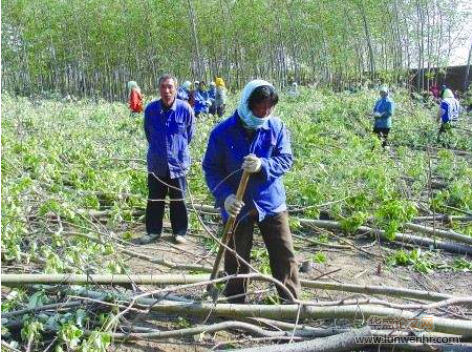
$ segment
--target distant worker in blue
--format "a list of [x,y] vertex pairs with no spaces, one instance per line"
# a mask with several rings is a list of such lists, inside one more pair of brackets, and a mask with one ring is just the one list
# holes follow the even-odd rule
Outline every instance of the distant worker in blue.
[[177,92],[177,98],[186,102],[189,103],[191,86],[191,82],[189,81],[185,81],[179,88]]
[[200,114],[208,114],[209,110],[209,107],[211,104],[206,86],[206,85],[205,81],[200,81],[198,85],[198,87],[195,92],[195,108],[194,106],[195,113],[195,117],[199,117]]
[[211,82],[210,85],[210,87],[208,91],[208,96],[210,103],[209,109],[209,113],[212,115],[216,115],[216,95],[217,93],[216,84],[215,82]]
[[152,102],[145,108],[144,128],[149,147],[147,155],[148,183],[149,195],[146,212],[146,228],[147,234],[141,238],[140,243],[146,244],[156,240],[161,236],[163,225],[163,219],[165,207],[165,199],[169,194],[170,202],[170,221],[175,241],[180,244],[185,243],[188,226],[188,215],[185,202],[186,178],[191,163],[189,145],[192,140],[195,129],[195,120],[193,111],[187,102],[177,99],[177,79],[171,75],[167,74],[159,78],[159,87],[160,99]]
[[[202,165],[208,186],[222,212],[223,222],[227,221],[230,214],[237,217],[235,232],[229,244],[246,262],[250,262],[250,254],[253,242],[254,225],[257,225],[268,250],[272,275],[286,286],[295,297],[300,296],[300,284],[298,274],[298,267],[292,243],[292,237],[289,227],[285,190],[282,179],[292,166],[293,158],[288,130],[283,122],[272,114],[278,101],[278,94],[271,84],[262,80],[253,80],[246,85],[237,109],[234,114],[217,125],[210,134],[209,141]],[[247,289],[247,280],[233,279],[228,282],[224,293],[232,303],[244,303]],[[248,273],[250,269],[230,251],[225,252],[225,270],[227,274]],[[235,195],[244,169],[251,173],[248,185],[242,202],[238,201]],[[287,294],[278,288],[279,297],[287,299]]]
[[441,144],[441,138],[443,133],[450,132],[452,127],[457,123],[459,115],[460,105],[458,101],[455,97],[453,93],[450,89],[447,89],[443,92],[440,104],[437,118],[441,123],[439,129],[437,137],[437,142]]
[[382,142],[382,146],[385,148],[388,144],[388,137],[392,124],[392,117],[394,110],[394,103],[389,96],[389,88],[383,85],[380,89],[380,99],[376,102],[373,110],[374,122],[374,127],[373,132],[378,135],[379,138]]

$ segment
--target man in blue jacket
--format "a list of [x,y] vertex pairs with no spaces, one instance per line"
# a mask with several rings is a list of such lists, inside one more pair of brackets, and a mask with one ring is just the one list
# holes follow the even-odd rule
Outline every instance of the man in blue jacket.
[[159,80],[159,90],[161,99],[152,102],[145,108],[144,127],[146,136],[149,146],[147,156],[149,199],[147,203],[146,216],[146,225],[147,235],[141,238],[141,244],[147,244],[157,239],[161,236],[166,195],[170,196],[170,218],[173,234],[176,242],[182,244],[186,242],[185,238],[188,228],[188,215],[185,203],[186,177],[190,167],[190,160],[189,145],[194,134],[195,122],[193,111],[187,103],[176,98],[177,86],[177,80],[171,75],[164,75]]
[[208,114],[209,110],[209,106],[211,105],[211,101],[210,101],[205,81],[200,81],[198,85],[198,88],[195,93],[195,116],[198,118],[200,114]]
[[387,87],[383,86],[380,90],[380,95],[381,97],[375,104],[373,112],[374,120],[375,118],[373,132],[376,133],[381,140],[384,148],[388,145],[388,135],[390,131],[392,123],[391,118],[393,114],[394,109],[394,105],[393,101],[389,98],[389,91]]
[[[284,284],[295,297],[299,297],[300,287],[298,275],[298,268],[289,227],[285,192],[282,180],[283,175],[291,168],[293,160],[288,131],[281,120],[271,115],[278,100],[278,96],[272,84],[262,80],[255,80],[248,83],[243,91],[241,100],[237,109],[233,115],[216,126],[211,133],[203,164],[207,184],[216,200],[216,204],[222,209],[223,220],[227,221],[229,214],[237,216],[235,232],[229,244],[245,261],[249,263],[255,223],[259,227],[261,234],[269,253],[270,263],[273,276]],[[240,279],[229,280],[224,293],[228,297],[238,296],[229,300],[234,303],[244,303],[247,281]],[[249,272],[249,268],[230,251],[225,252],[225,271],[229,274]],[[243,202],[239,202],[235,196],[242,174],[242,169],[251,173]],[[280,296],[286,299],[288,295],[277,287]]]

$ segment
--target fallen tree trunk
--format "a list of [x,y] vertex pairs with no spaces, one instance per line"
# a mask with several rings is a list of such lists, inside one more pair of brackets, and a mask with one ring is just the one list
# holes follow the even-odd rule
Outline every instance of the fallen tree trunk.
[[[364,320],[370,317],[385,317],[410,320],[419,318],[420,316],[412,312],[397,309],[371,306],[360,306],[356,305],[346,306],[322,307],[315,307],[311,306],[305,307],[299,311],[299,305],[281,305],[277,306],[259,305],[225,304],[195,303],[186,305],[171,302],[164,305],[157,304],[149,308],[153,311],[170,314],[200,316],[207,316],[210,314],[216,316],[234,319],[238,319],[246,317],[257,317],[281,320],[286,319],[295,319],[299,316],[300,319],[359,319]],[[468,320],[458,320],[427,315],[432,318],[433,322],[432,331],[458,335],[472,335],[472,321]]]
[[445,230],[433,228],[417,224],[408,223],[404,226],[409,229],[427,234],[440,237],[446,239],[454,240],[454,241],[467,244],[472,246],[472,237],[450,230]]
[[[361,319],[363,322],[371,316],[385,317],[403,319],[417,319],[422,317],[412,312],[391,308],[351,305],[352,306],[329,307],[317,307],[305,306],[300,310],[298,304],[272,306],[266,305],[228,304],[218,304],[198,302],[178,302],[165,300],[165,294],[163,300],[155,300],[144,297],[139,297],[134,300],[135,304],[140,306],[149,308],[150,310],[169,314],[199,316],[204,316],[213,315],[233,319],[250,318],[264,318],[281,320],[286,319],[303,319],[307,318],[312,319]],[[428,332],[438,332],[450,334],[472,336],[472,320],[457,320],[427,315],[433,319],[433,327]],[[94,291],[83,290],[80,295],[95,298],[100,298],[101,293]],[[121,302],[132,302],[133,298],[120,295]]]
[[359,340],[362,337],[367,337],[372,336],[371,331],[369,327],[365,327],[363,328],[354,330],[344,333],[323,338],[319,338],[307,341],[288,344],[274,345],[233,350],[236,352],[311,352],[334,352],[353,351],[363,347],[368,343],[364,343]]
[[272,331],[263,329],[255,325],[237,321],[228,321],[210,325],[206,325],[183,329],[166,331],[157,331],[138,333],[112,333],[111,335],[114,339],[125,340],[155,339],[172,338],[179,338],[181,337],[198,335],[202,333],[209,333],[231,329],[240,330],[248,332],[257,336],[266,337],[290,337],[292,332],[280,331]]
[[[103,274],[93,274],[89,275],[81,274],[5,274],[1,273],[1,282],[3,286],[11,286],[41,284],[61,284],[78,285],[83,284],[120,285],[133,283],[144,285],[180,285],[204,282],[209,280],[209,275],[204,274],[198,275],[175,274],[143,275]],[[303,280],[302,278],[301,283],[302,287],[317,289],[348,292],[375,295],[373,294],[412,299],[435,301],[440,301],[455,298],[455,296],[436,292],[393,287],[373,286],[368,286],[321,281]]]
[[461,221],[468,222],[472,221],[472,216],[463,215],[456,215],[438,214],[440,215],[432,216],[434,215],[426,216],[418,216],[414,218],[413,217],[413,221],[440,221],[448,223],[454,221]]
[[[306,306],[301,309],[297,304],[273,306],[263,305],[219,304],[196,302],[178,302],[167,300],[151,300],[145,297],[139,297],[135,299],[122,297],[119,298],[123,302],[133,302],[141,307],[147,307],[149,310],[168,314],[198,316],[203,316],[207,317],[211,315],[233,319],[238,319],[250,317],[257,318],[265,318],[281,320],[288,319],[358,319],[364,321],[370,317],[384,317],[411,320],[420,318],[421,316],[412,312],[397,309],[371,306],[360,306],[356,305],[328,307],[318,307]],[[456,320],[428,315],[427,317],[432,317],[432,322],[431,331],[457,335],[464,335],[468,336],[472,335],[472,321],[468,320]],[[96,292],[90,291],[90,296],[94,298],[98,297]],[[84,290],[81,296],[88,296],[88,291]]]
[[368,286],[330,282],[305,280],[301,279],[301,284],[303,287],[326,290],[331,290],[355,293],[375,295],[373,294],[412,299],[435,301],[440,301],[453,298],[453,296],[446,294],[436,292],[393,287],[373,286]]
[[[304,324],[299,324],[289,323],[285,321],[281,321],[262,318],[247,318],[244,320],[275,329],[287,331],[292,331],[296,330],[300,336],[313,337],[325,337],[351,331],[353,329],[347,328],[317,328]],[[371,330],[372,336],[412,336],[412,330]],[[435,337],[450,337],[449,334],[423,332],[415,331],[414,336]],[[472,342],[472,336],[455,335],[460,338],[462,342]]]
[[178,285],[196,283],[209,280],[209,275],[204,274],[200,275],[170,274],[149,275],[104,274],[93,274],[89,275],[83,274],[5,274],[1,273],[1,286],[8,286],[43,284],[56,285],[60,284],[75,285],[127,285],[133,283],[140,285]]
[[[432,239],[408,234],[396,233],[394,236],[394,241],[402,243],[412,243],[416,245],[441,249],[451,252],[463,254],[472,254],[472,247],[466,245],[436,241]],[[336,221],[324,220],[299,219],[301,225],[309,226],[313,226],[330,229],[342,230],[342,227],[340,223]],[[385,238],[385,231],[364,226],[360,226],[357,230],[358,232],[371,233],[380,236],[381,238]]]
[[[418,314],[407,311],[390,308],[383,308],[367,306],[317,307],[304,307],[299,311],[299,305],[280,305],[276,306],[258,305],[218,304],[195,302],[190,303],[170,301],[165,299],[165,294],[163,300],[157,300],[143,297],[135,299],[135,303],[141,307],[146,307],[152,311],[170,314],[197,316],[203,316],[207,317],[211,314],[215,316],[223,317],[232,319],[259,318],[265,318],[281,320],[286,319],[296,320],[298,318],[303,319],[307,318],[312,319],[358,319],[363,321],[367,320],[370,316],[394,318],[411,320],[421,318]],[[470,336],[472,335],[472,321],[468,320],[457,320],[427,315],[427,317],[432,317],[433,327],[428,332],[439,332],[448,334]],[[81,295],[97,299],[104,299],[105,295],[96,291],[82,290]],[[134,300],[130,297],[126,297],[120,294],[120,302],[130,302]]]

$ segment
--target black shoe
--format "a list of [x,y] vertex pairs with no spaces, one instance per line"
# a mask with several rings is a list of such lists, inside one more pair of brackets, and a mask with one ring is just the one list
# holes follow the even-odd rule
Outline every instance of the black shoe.
[[161,234],[148,234],[143,236],[139,239],[139,243],[143,245],[149,244],[153,242],[158,240],[161,236]]

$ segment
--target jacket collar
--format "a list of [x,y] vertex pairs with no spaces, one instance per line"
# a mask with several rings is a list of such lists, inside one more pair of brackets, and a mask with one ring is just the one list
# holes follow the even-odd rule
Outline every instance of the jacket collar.
[[[175,111],[176,111],[177,107],[176,108],[177,102],[177,98],[176,96],[172,105],[169,109]],[[164,105],[161,98],[159,101],[160,105],[160,109],[161,113],[166,109],[164,109]]]

